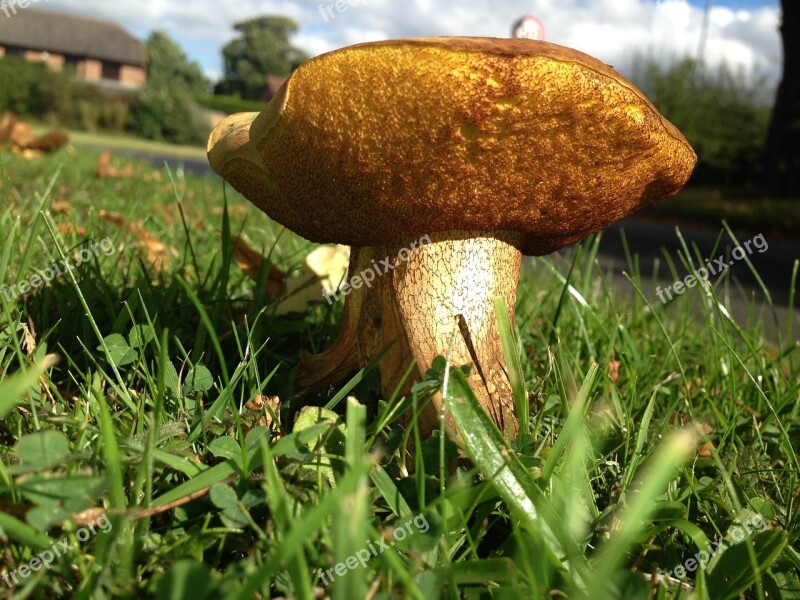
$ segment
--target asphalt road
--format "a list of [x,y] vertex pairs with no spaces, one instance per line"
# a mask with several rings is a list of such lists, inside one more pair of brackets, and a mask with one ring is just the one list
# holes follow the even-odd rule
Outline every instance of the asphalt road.
[[[800,311],[790,312],[788,305],[790,300],[791,280],[794,262],[800,259],[800,240],[772,239],[756,231],[735,233],[741,249],[735,251],[736,245],[721,227],[717,230],[681,225],[680,232],[691,252],[695,269],[711,266],[717,273],[707,275],[712,284],[722,284],[723,276],[731,281],[730,298],[723,301],[737,324],[744,326],[753,318],[761,318],[766,336],[776,342],[780,333],[785,337],[790,317],[793,313],[794,340],[800,328]],[[637,256],[644,294],[653,303],[659,303],[659,287],[662,299],[667,300],[667,288],[674,285],[677,280],[669,269],[664,255],[670,256],[681,280],[691,273],[681,261],[682,248],[675,226],[636,219],[628,219],[607,229],[603,235],[598,253],[598,262],[605,273],[609,275],[616,289],[631,295],[635,293],[623,273],[630,271],[623,244],[623,231],[630,253]],[[701,315],[703,310],[697,303],[697,294],[676,293],[673,286],[672,296],[675,302],[693,302],[696,314]],[[767,298],[752,271],[741,257],[743,253],[753,266],[770,296],[775,313],[769,309]],[[697,252],[707,265],[696,259]],[[723,296],[717,286],[717,297]],[[795,295],[799,292],[795,282]]]
[[[775,303],[784,305],[788,304],[793,263],[800,258],[800,240],[773,239],[758,232],[735,232],[740,246],[737,250],[736,245],[721,225],[718,230],[680,225],[680,232],[691,252],[696,270],[703,266],[709,271],[708,278],[713,283],[726,271],[725,277],[733,277],[747,290],[758,290],[758,295],[763,296],[758,282],[742,256],[751,262]],[[627,268],[623,242],[623,230],[631,254],[638,254],[641,273],[643,277],[652,275],[654,268],[658,267],[659,276],[667,280],[667,286],[673,283],[665,258],[665,253],[672,258],[680,277],[684,277],[689,273],[680,261],[679,254],[683,252],[675,226],[633,218],[625,220],[611,227],[604,232],[599,251],[607,265]],[[706,263],[698,262],[696,251]]]

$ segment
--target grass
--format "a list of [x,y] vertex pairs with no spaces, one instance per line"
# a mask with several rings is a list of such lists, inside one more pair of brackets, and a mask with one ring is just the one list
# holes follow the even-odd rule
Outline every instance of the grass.
[[[82,152],[31,160],[0,154],[1,283],[8,287],[67,258],[77,266],[44,289],[2,301],[3,325],[0,331],[0,515],[0,582],[8,597],[301,598],[799,598],[800,370],[792,314],[773,344],[762,335],[764,322],[777,319],[768,302],[752,308],[748,322],[732,322],[725,305],[739,290],[726,272],[710,289],[695,288],[665,305],[652,301],[656,282],[640,279],[632,258],[629,295],[609,286],[595,260],[597,237],[566,253],[525,263],[513,332],[498,309],[518,410],[530,405],[530,421],[518,440],[505,440],[478,407],[463,372],[439,358],[408,398],[380,398],[374,371],[361,373],[350,386],[316,393],[297,391],[291,382],[300,351],[324,349],[335,336],[342,308],[321,302],[302,313],[280,314],[265,286],[270,263],[292,274],[313,246],[283,230],[233,194],[226,201],[219,181],[157,172],[139,163],[136,179],[98,180],[93,176],[97,154]],[[426,441],[397,421],[401,408],[419,406],[438,390],[463,436],[459,443],[436,434]],[[257,282],[241,272],[227,239],[238,232],[267,257]],[[409,470],[405,450],[412,441],[416,450]],[[687,248],[683,262],[699,260]]]
[[[180,145],[143,139],[130,134],[120,133],[92,132],[67,130],[70,139],[70,143],[79,148],[90,149],[106,149],[114,151],[125,151],[146,154],[151,154],[188,159],[206,160],[206,148],[199,146]],[[38,136],[50,130],[46,125],[37,125],[32,127]]]

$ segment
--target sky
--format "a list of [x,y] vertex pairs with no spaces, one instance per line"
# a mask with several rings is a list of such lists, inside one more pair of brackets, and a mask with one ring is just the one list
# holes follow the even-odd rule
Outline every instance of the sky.
[[[626,73],[635,54],[648,55],[664,63],[686,55],[699,55],[703,15],[706,0],[341,0],[338,11],[334,0],[99,0],[49,0],[39,8],[115,20],[143,39],[155,28],[166,32],[182,46],[192,60],[196,60],[211,79],[218,79],[222,71],[221,48],[234,37],[233,23],[266,13],[289,16],[300,25],[293,42],[312,56],[352,44],[391,38],[454,35],[509,37],[512,22],[528,13],[540,19],[545,27],[545,39],[586,52]],[[712,0],[708,33],[703,55],[712,66],[724,61],[745,71],[748,77],[764,77],[773,86],[779,80],[782,57],[778,30],[780,19],[779,0]]]

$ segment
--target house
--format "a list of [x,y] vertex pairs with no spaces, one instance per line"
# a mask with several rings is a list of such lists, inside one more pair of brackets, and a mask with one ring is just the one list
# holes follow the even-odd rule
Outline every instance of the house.
[[9,18],[0,18],[0,58],[7,56],[20,56],[29,61],[44,61],[50,68],[60,71],[66,66],[74,68],[77,77],[85,81],[131,89],[142,87],[147,81],[146,54],[143,43],[116,23],[96,19],[27,8],[19,10]]
[[282,76],[267,75],[265,78],[265,85],[259,92],[256,100],[262,102],[268,102],[276,95],[278,91],[288,78],[289,77]]

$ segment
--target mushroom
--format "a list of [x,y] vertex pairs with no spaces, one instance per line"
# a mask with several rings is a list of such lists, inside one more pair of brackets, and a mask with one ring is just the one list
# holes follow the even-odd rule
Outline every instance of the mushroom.
[[[302,355],[296,383],[301,387],[340,383],[394,341],[379,365],[382,393],[388,398],[414,360],[413,377],[419,379],[437,355],[451,355],[454,366],[472,364],[471,383],[485,410],[500,428],[513,434],[517,425],[506,364],[497,329],[493,299],[502,296],[513,319],[521,255],[543,255],[577,242],[642,208],[677,193],[690,176],[697,157],[679,131],[661,115],[636,87],[608,66],[583,53],[550,43],[523,39],[459,38],[398,39],[352,46],[313,58],[296,70],[262,112],[229,116],[213,131],[208,144],[210,165],[240,192],[278,222],[313,242],[352,245],[346,303],[339,340],[321,355]],[[424,434],[437,427],[441,399],[435,398],[417,420]]]

